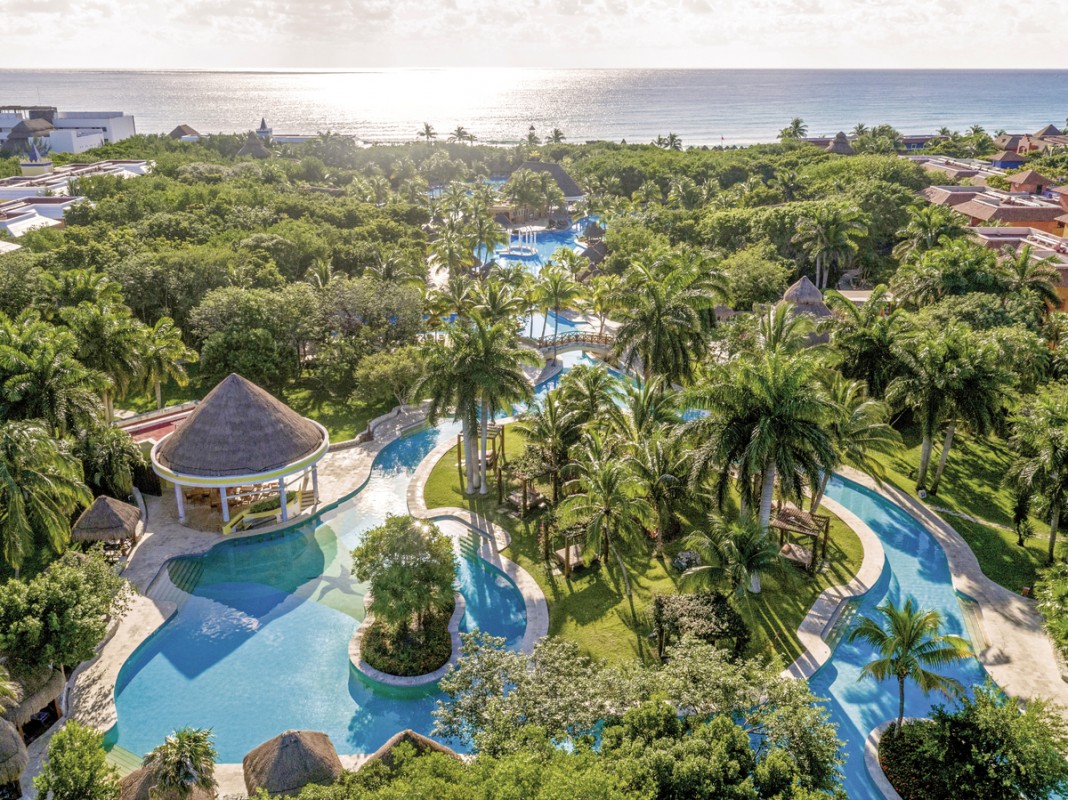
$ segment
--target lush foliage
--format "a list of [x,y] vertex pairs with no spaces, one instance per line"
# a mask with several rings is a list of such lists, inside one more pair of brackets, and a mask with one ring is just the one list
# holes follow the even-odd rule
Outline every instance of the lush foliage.
[[43,797],[50,797],[54,800],[118,800],[120,795],[118,775],[114,767],[108,764],[102,744],[103,734],[70,719],[50,739],[46,758],[39,774],[34,780],[34,788]]

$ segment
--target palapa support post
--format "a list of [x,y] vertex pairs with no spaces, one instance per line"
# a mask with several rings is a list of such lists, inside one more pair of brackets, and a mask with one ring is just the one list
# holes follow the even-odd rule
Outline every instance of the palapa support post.
[[284,478],[280,478],[278,484],[280,495],[281,519],[284,522],[288,520],[288,505],[286,493],[285,480]]
[[311,469],[313,500],[316,505],[319,503],[319,491],[318,480],[317,465],[313,465]]
[[182,486],[176,483],[174,486],[179,520],[181,522],[185,522],[184,491]]
[[230,520],[227,495],[227,488],[224,486],[219,488],[222,519],[224,523],[228,523]]

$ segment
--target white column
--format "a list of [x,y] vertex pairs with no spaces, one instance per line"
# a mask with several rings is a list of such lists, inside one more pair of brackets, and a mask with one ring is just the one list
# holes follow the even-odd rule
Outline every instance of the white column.
[[219,488],[221,503],[221,507],[222,519],[224,523],[228,523],[230,520],[230,516],[228,507],[227,492],[227,487],[224,486]]
[[311,469],[312,482],[313,498],[315,504],[319,504],[319,492],[318,485],[317,466],[313,465]]
[[278,482],[280,496],[281,518],[283,522],[288,520],[288,505],[286,495],[285,479],[281,478]]
[[185,520],[185,515],[183,491],[183,487],[176,483],[174,485],[176,501],[178,511],[179,521],[184,522]]

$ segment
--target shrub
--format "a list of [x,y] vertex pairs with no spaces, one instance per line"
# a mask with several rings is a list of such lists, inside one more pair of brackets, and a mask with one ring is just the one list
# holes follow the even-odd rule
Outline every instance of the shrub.
[[1039,611],[1043,614],[1047,630],[1062,653],[1068,656],[1068,562],[1058,562],[1042,571],[1035,587],[1035,594]]
[[427,615],[421,630],[399,630],[376,621],[372,623],[364,634],[361,644],[361,657],[371,666],[387,674],[401,676],[418,676],[432,672],[447,663],[452,653],[452,645],[448,625],[451,612]]
[[102,746],[102,734],[71,719],[53,735],[49,743],[46,760],[39,775],[34,779],[34,785],[39,797],[46,798],[51,793],[52,800],[118,800],[120,793],[118,773],[107,761]]

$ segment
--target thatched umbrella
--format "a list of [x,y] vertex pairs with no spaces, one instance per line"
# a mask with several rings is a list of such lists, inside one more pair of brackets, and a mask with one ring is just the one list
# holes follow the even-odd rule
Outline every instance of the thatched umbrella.
[[370,756],[367,762],[379,761],[389,768],[393,763],[393,750],[402,743],[407,742],[414,747],[418,755],[422,755],[432,752],[440,753],[451,757],[460,760],[460,756],[448,747],[437,742],[410,729],[406,729],[396,734],[392,737]]
[[20,734],[12,724],[6,721],[0,721],[0,787],[19,782],[21,776],[28,764],[29,759],[27,749]]
[[2,718],[20,730],[33,716],[58,698],[63,691],[65,684],[64,676],[60,670],[49,667],[43,667],[29,673],[12,675],[13,698],[0,701],[4,708]]
[[107,496],[100,496],[95,499],[92,505],[80,515],[71,530],[72,540],[76,542],[101,542],[131,539],[136,540],[137,529],[140,519],[140,512],[137,507]]
[[331,785],[341,776],[343,768],[335,749],[327,735],[321,732],[301,730],[288,730],[256,747],[243,758],[243,768],[245,784],[250,795],[263,788],[272,796],[292,796],[298,794],[302,788],[310,784]]
[[266,148],[258,135],[254,132],[250,132],[246,141],[237,153],[236,156],[250,156],[260,159],[265,159],[270,157],[270,151]]
[[[158,782],[157,765],[149,765],[141,768],[131,773],[122,779],[120,787],[120,800],[180,800],[176,792],[153,792]],[[217,793],[212,789],[194,788],[191,793],[181,800],[216,800]]]
[[852,155],[856,152],[849,142],[845,133],[840,131],[828,145],[825,149],[825,152],[844,155]]
[[822,293],[807,276],[803,276],[786,290],[783,296],[783,300],[793,304],[792,313],[807,313],[817,317],[831,316],[831,312],[824,302]]

